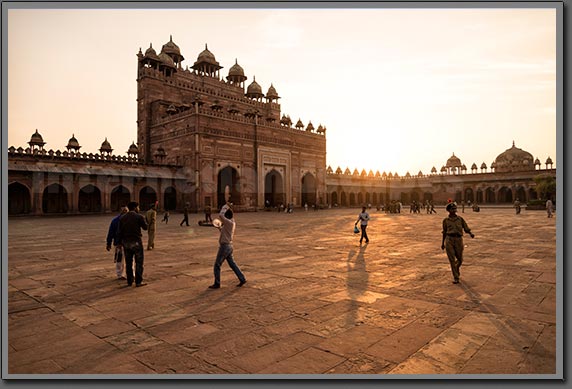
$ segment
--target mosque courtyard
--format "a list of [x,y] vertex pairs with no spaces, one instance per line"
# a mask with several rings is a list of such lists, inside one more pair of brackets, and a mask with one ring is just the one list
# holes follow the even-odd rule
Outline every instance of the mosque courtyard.
[[441,249],[441,220],[447,215],[441,206],[436,214],[384,213],[372,209],[368,245],[359,246],[359,236],[351,232],[360,209],[298,210],[291,214],[275,212],[236,213],[235,259],[248,281],[241,289],[228,264],[223,264],[221,289],[207,289],[213,283],[213,264],[218,246],[218,230],[197,225],[202,214],[190,214],[191,227],[181,226],[182,214],[173,214],[167,225],[159,212],[154,250],[145,252],[144,288],[129,287],[115,276],[113,254],[105,250],[105,238],[112,215],[52,217],[13,217],[8,222],[8,336],[8,373],[16,378],[20,374],[183,374],[187,375],[320,374],[387,375],[556,374],[557,359],[556,242],[556,217],[548,219],[544,211],[525,211],[517,216],[512,208],[481,208],[481,213],[458,209],[476,236],[474,240],[465,235],[465,260],[461,270],[461,284],[453,284],[447,256]]

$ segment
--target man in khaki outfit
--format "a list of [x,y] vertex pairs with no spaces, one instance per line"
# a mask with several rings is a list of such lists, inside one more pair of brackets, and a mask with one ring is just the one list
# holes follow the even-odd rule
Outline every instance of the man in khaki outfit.
[[449,213],[449,216],[443,220],[443,229],[442,234],[443,236],[441,248],[443,251],[446,247],[446,252],[449,260],[454,279],[453,283],[458,285],[460,276],[460,270],[463,260],[463,251],[464,247],[463,242],[463,231],[469,234],[473,239],[474,236],[464,219],[456,214],[457,210],[457,205],[454,202],[447,204],[446,209]]
[[148,239],[147,250],[151,250],[154,249],[154,242],[156,226],[156,216],[157,214],[156,209],[156,203],[151,206],[151,207],[146,213],[146,221],[148,225]]

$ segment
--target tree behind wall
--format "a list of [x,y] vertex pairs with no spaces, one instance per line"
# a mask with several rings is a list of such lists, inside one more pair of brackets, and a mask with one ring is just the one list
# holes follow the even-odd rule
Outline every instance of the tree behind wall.
[[546,200],[547,199],[552,199],[556,193],[556,183],[555,179],[551,176],[547,175],[540,175],[533,177],[536,184],[536,191],[538,194],[540,199]]

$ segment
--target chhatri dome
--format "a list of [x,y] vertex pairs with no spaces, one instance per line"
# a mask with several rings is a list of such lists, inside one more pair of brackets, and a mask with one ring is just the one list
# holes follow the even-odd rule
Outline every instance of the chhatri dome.
[[511,148],[498,155],[494,162],[495,164],[495,172],[499,173],[504,172],[525,171],[534,170],[534,157],[528,152],[516,147],[514,141]]

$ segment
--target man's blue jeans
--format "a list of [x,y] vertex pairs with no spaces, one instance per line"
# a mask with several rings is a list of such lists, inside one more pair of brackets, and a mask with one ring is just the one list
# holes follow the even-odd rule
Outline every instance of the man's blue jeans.
[[143,277],[143,270],[144,254],[142,242],[124,242],[124,253],[125,257],[126,273],[127,282],[130,286],[133,282],[133,258],[135,258],[135,284],[141,284]]
[[221,267],[222,263],[226,260],[231,268],[234,272],[238,278],[240,282],[244,282],[245,278],[243,274],[239,268],[234,261],[233,254],[233,246],[230,244],[221,244],[218,251],[214,266],[214,278],[215,276],[214,285],[220,285],[220,277]]

